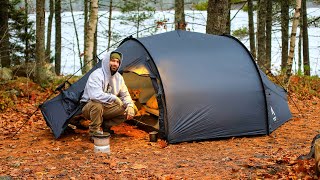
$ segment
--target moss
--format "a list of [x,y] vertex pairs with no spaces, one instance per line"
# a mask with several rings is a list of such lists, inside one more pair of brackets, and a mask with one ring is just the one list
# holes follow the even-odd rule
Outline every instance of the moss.
[[7,91],[0,91],[0,111],[2,111],[6,109],[6,108],[10,108],[14,106],[15,102],[14,104],[14,99],[15,99],[13,95],[9,94],[11,93]]

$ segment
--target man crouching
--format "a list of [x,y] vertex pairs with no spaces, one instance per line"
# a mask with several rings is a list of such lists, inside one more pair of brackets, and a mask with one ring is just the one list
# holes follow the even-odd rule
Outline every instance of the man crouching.
[[121,64],[123,58],[121,53],[113,51],[110,55],[103,59],[101,67],[92,72],[89,77],[85,87],[81,102],[87,103],[83,106],[82,112],[84,117],[92,121],[89,126],[89,132],[90,136],[101,134],[104,132],[114,133],[110,128],[123,122],[127,120],[133,119],[135,112],[134,104],[131,98],[126,85],[122,76],[118,71]]

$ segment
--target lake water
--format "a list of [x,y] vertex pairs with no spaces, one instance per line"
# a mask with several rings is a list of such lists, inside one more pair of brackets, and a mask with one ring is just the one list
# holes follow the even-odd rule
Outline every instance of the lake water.
[[[61,70],[63,74],[72,74],[80,68],[80,64],[78,54],[75,31],[72,20],[71,12],[65,12],[61,14],[62,20],[62,57]],[[174,10],[170,11],[157,11],[152,19],[150,19],[142,23],[140,29],[147,29],[138,34],[140,37],[174,30]],[[320,55],[320,27],[309,26],[309,47],[311,71],[311,75],[320,75],[320,67],[319,63]],[[272,31],[272,71],[275,73],[279,71],[281,60],[281,31],[280,24],[274,24]],[[121,12],[115,11],[113,12],[112,31],[119,37],[114,39],[111,44],[115,44],[115,42],[119,42],[130,35],[136,36],[136,29],[133,24],[129,24],[125,25],[121,23],[121,20],[116,20],[121,14]],[[99,11],[98,32],[98,51],[99,57],[103,57],[106,52],[107,44],[108,40],[107,36],[108,24],[108,12]],[[197,11],[187,10],[185,13],[188,24],[187,28],[191,31],[205,33],[207,12],[205,11]],[[248,26],[248,19],[247,12],[242,11],[232,10],[231,13],[232,20],[231,30],[233,31],[239,28],[246,27]],[[81,52],[83,52],[83,12],[74,12],[76,24],[76,28],[78,32]],[[320,17],[320,8],[308,8],[308,17]],[[155,22],[165,20],[168,22],[166,28],[162,26],[159,28],[155,28]],[[248,36],[239,40],[249,49],[249,41]],[[295,51],[294,66],[293,71],[297,72],[297,47]],[[54,28],[53,28],[52,36],[51,49],[54,50]],[[30,19],[35,21],[35,15],[31,14]],[[296,48],[298,43],[298,38],[296,41]],[[299,27],[297,33],[299,35]],[[112,48],[115,49],[117,45]],[[79,75],[80,71],[76,74]],[[289,31],[291,34],[291,29]]]

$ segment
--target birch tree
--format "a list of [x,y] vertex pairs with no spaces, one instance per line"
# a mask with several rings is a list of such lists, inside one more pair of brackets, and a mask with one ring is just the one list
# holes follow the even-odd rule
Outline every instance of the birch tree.
[[208,1],[207,16],[207,20],[206,33],[211,34],[215,34],[219,35],[221,34],[225,34],[229,33],[227,31],[228,13],[229,12],[228,8],[229,0],[210,0]]
[[296,0],[296,6],[293,20],[292,27],[291,35],[290,40],[290,49],[287,62],[287,68],[285,76],[285,83],[288,83],[289,81],[289,79],[292,73],[291,74],[292,69],[292,65],[294,56],[295,45],[296,37],[297,28],[299,24],[300,13],[301,9],[301,0]]
[[84,65],[83,70],[85,73],[89,71],[92,67],[92,63],[88,63],[93,59],[94,39],[94,34],[96,30],[97,25],[98,7],[98,0],[91,0],[90,3],[90,9],[89,22],[87,28],[86,40],[85,44],[84,55]]

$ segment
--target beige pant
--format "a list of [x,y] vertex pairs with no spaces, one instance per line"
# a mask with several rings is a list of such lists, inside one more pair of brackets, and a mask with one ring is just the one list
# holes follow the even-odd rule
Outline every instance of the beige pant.
[[92,121],[89,126],[89,130],[92,132],[99,130],[100,130],[101,125],[103,129],[110,129],[112,125],[113,126],[120,124],[126,120],[124,114],[124,108],[115,103],[109,104],[103,104],[99,102],[91,101],[89,101],[82,109],[83,116],[88,119]]

